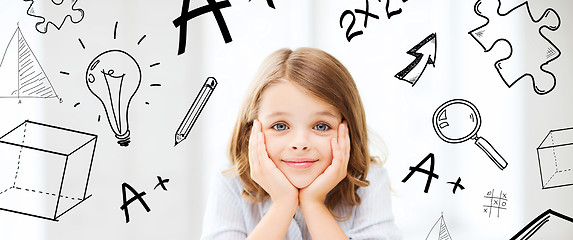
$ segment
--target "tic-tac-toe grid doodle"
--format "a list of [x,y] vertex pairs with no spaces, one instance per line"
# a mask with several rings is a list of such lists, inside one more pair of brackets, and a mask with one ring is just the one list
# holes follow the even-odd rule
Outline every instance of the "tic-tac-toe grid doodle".
[[483,212],[489,215],[488,216],[488,217],[492,217],[492,213],[493,213],[495,217],[495,212],[497,212],[497,216],[499,219],[501,210],[506,210],[507,203],[508,199],[507,198],[507,193],[502,192],[501,190],[497,196],[495,193],[495,189],[493,189],[487,193],[484,197],[486,199],[487,203],[483,205]]

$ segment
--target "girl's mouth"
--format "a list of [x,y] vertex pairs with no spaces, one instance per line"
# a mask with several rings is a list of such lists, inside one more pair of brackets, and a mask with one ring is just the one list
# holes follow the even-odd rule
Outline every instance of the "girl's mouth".
[[291,158],[289,159],[283,159],[282,161],[290,167],[298,169],[305,169],[311,167],[314,163],[318,161],[317,159],[303,158]]

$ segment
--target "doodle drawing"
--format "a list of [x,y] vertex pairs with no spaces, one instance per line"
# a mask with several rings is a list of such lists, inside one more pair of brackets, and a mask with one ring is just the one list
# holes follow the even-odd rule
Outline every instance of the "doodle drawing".
[[554,188],[573,185],[573,128],[567,128],[565,129],[551,130],[537,149],[537,152],[541,178],[542,189]]
[[491,217],[494,210],[497,210],[497,216],[499,219],[500,215],[500,211],[503,210],[507,210],[507,200],[508,202],[507,194],[500,190],[499,197],[495,197],[495,189],[493,189],[487,193],[484,197],[485,198],[487,202],[483,207],[483,213],[489,214],[488,215],[488,217]]
[[178,55],[184,54],[186,49],[187,29],[187,22],[192,19],[206,13],[212,12],[214,16],[222,35],[226,44],[232,41],[232,38],[224,18],[221,12],[221,9],[231,7],[231,3],[227,0],[222,1],[218,2],[215,0],[207,0],[207,5],[198,8],[193,10],[189,11],[190,0],[183,0],[181,16],[177,17],[173,22],[175,28],[179,28],[179,38]]
[[26,121],[21,124],[0,138],[0,209],[6,211],[54,221],[90,197],[88,193],[88,184],[96,146],[97,136],[92,134],[31,121]]
[[217,85],[216,79],[212,77],[207,78],[200,91],[196,97],[187,113],[176,132],[175,139],[175,146],[185,139],[186,139],[188,135],[199,116]]
[[[36,24],[36,30],[44,35],[48,31],[48,27],[50,24],[59,30],[63,25],[68,17],[72,23],[76,24],[83,20],[84,16],[84,10],[74,7],[78,0],[42,0],[41,7],[34,7],[35,1],[39,0],[23,0],[27,2],[31,2],[30,6],[27,12],[28,15],[34,17],[41,18],[42,20]],[[41,9],[41,13],[37,12]]]
[[507,163],[504,159],[485,138],[478,136],[477,133],[481,125],[481,117],[477,109],[473,103],[463,99],[454,99],[444,103],[435,110],[433,117],[433,126],[436,133],[443,141],[450,143],[460,143],[469,140],[474,140],[476,145],[502,170],[507,167]]
[[131,101],[138,89],[141,83],[141,70],[136,60],[129,54],[121,50],[108,50],[96,56],[88,66],[85,77],[88,88],[99,100],[103,106],[107,116],[109,124],[117,139],[120,146],[128,146],[130,142],[130,135],[128,117],[128,113]]
[[[146,212],[150,212],[151,209],[143,197],[147,195],[146,191],[139,192],[129,184],[124,182],[122,185],[122,193],[123,203],[120,207],[120,210],[124,211],[126,223],[130,223],[129,207],[130,203],[131,204],[137,200],[142,206]],[[160,186],[163,191],[168,191],[166,185],[164,184],[169,183],[170,179],[164,179],[160,176],[157,176],[158,182],[153,190],[156,190]],[[129,190],[133,196],[128,199],[126,194],[128,194],[126,190]]]
[[[494,66],[500,76],[508,87],[512,87],[517,81],[526,76],[531,76],[534,90],[538,95],[546,94],[553,90],[556,84],[556,79],[553,73],[546,69],[547,64],[559,57],[561,53],[559,49],[543,34],[542,30],[547,29],[551,31],[556,31],[560,25],[560,18],[556,11],[550,8],[546,9],[539,19],[532,17],[528,1],[525,2],[504,13],[500,12],[501,0],[478,0],[474,6],[475,13],[488,21],[483,25],[468,32],[482,47],[485,52],[489,52],[497,43],[502,41],[509,44],[510,50],[509,55],[495,62]],[[523,24],[516,25],[518,22]],[[541,4],[541,0],[537,3]],[[519,25],[519,29],[515,28]]]
[[[274,4],[273,0],[267,0],[267,3],[270,8],[276,9]],[[251,0],[248,1],[250,2]]]
[[59,98],[55,91],[45,72],[24,37],[19,27],[17,27],[9,42],[0,62],[0,98]]
[[442,214],[440,217],[432,227],[425,240],[450,240],[452,239]]
[[555,240],[562,240],[571,239],[571,236],[573,236],[573,218],[562,214],[551,209],[548,209],[530,222],[514,236],[509,240],[544,240],[548,239]]
[[427,65],[435,66],[437,45],[437,41],[436,34],[432,33],[419,43],[409,50],[408,49],[407,54],[415,57],[414,61],[413,61],[405,68],[396,74],[395,77],[401,80],[408,82],[413,86],[414,86],[421,76],[426,68]]

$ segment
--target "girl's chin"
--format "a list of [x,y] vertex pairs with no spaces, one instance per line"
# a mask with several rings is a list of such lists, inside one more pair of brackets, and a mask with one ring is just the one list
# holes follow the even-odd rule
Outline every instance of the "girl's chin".
[[317,177],[305,177],[303,178],[299,177],[296,177],[292,178],[288,178],[292,185],[299,189],[301,189],[305,188],[311,184],[314,180]]
[[302,189],[308,187],[324,170],[320,171],[317,169],[306,169],[302,171],[298,170],[294,170],[289,168],[279,168],[279,169],[286,177],[293,186],[299,189]]

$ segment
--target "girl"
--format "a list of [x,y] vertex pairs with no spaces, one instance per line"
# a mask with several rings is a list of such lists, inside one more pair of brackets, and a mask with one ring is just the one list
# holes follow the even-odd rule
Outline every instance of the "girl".
[[340,62],[326,52],[311,48],[301,48],[294,51],[283,49],[276,51],[266,58],[261,66],[239,114],[231,140],[230,151],[233,177],[219,176],[208,201],[203,228],[203,239],[395,239],[400,237],[391,213],[390,192],[387,173],[374,157],[369,156],[367,131],[364,109],[355,84],[349,72]]

